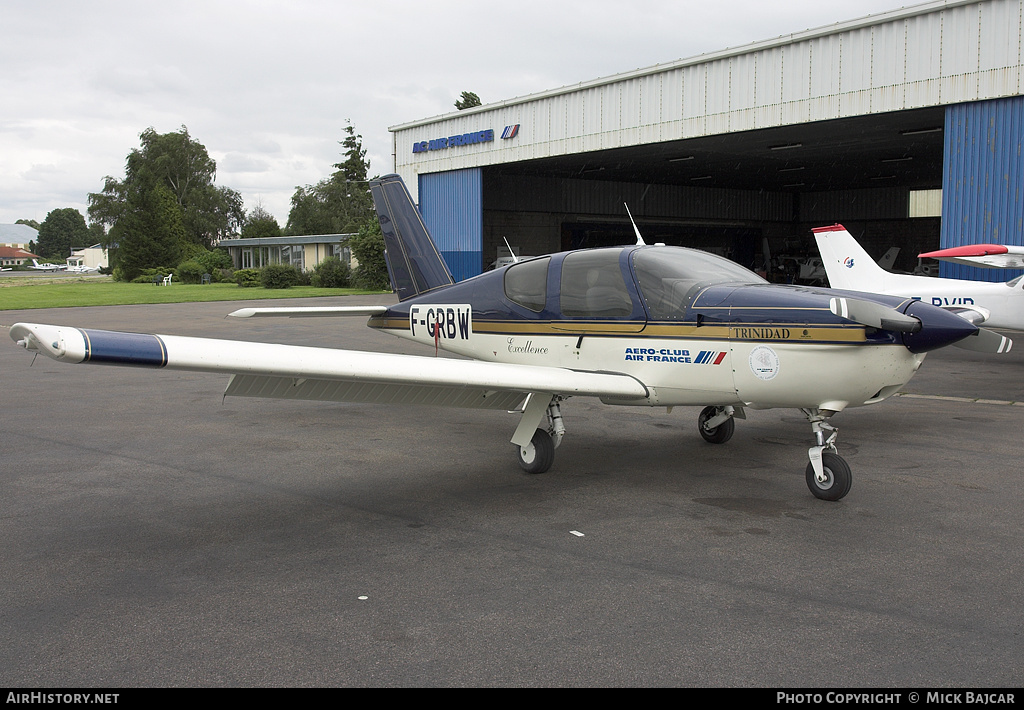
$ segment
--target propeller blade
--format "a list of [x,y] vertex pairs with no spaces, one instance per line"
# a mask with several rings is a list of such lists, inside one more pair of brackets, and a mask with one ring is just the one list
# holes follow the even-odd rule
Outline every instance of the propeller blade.
[[953,344],[954,346],[973,351],[1000,354],[1006,353],[1010,351],[1013,343],[1011,339],[1004,336],[992,330],[979,328],[977,333],[968,336]]
[[837,316],[871,327],[891,331],[905,333],[915,333],[920,331],[922,327],[921,321],[914,317],[906,315],[886,306],[869,301],[842,297],[833,297],[830,301],[830,311]]

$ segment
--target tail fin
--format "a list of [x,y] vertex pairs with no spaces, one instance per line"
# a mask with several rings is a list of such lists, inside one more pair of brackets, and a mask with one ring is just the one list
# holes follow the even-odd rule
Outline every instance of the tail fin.
[[813,230],[831,288],[869,292],[883,292],[887,274],[867,253],[842,225],[837,224],[829,227],[816,228]]
[[412,199],[400,176],[393,174],[370,181],[372,196],[385,241],[386,257],[393,288],[399,294],[399,300],[405,300],[419,294],[454,283],[454,279],[432,240]]

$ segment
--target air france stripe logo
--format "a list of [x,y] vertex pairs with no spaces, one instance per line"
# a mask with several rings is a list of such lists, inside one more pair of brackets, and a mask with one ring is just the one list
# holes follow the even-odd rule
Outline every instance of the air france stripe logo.
[[660,349],[642,348],[625,348],[625,361],[634,361],[693,364],[698,365],[720,365],[725,359],[727,353],[722,351],[700,351],[695,356],[691,356],[689,350],[665,348]]
[[707,364],[720,365],[726,356],[726,352],[701,351],[695,359],[695,364]]
[[510,139],[515,138],[518,133],[521,124],[516,124],[514,125],[506,126],[501,135],[501,139]]

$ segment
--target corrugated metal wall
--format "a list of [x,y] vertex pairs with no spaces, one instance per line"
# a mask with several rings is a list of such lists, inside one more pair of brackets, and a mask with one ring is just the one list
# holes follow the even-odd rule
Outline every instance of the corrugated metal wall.
[[419,175],[419,206],[424,222],[454,277],[458,281],[481,273],[483,228],[482,187],[481,170],[477,168],[440,173]]
[[[1012,96],[1024,89],[1024,63],[1022,59],[1024,0],[984,0],[980,2],[937,1],[757,43],[748,48],[726,50],[460,112],[395,127],[396,171],[410,182],[416,173],[438,172],[794,124]],[[487,129],[496,130],[495,141],[413,153],[414,142]],[[515,140],[500,140],[502,126],[522,124]]]
[[[963,104],[949,107],[946,111],[941,242],[942,248],[981,243],[996,243],[1024,245],[1024,97]],[[1002,282],[1021,272],[976,268],[943,263],[940,273],[944,276]]]

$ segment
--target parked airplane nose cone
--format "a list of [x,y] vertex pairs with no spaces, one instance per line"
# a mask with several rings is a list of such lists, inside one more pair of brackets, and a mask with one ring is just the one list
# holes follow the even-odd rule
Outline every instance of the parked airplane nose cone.
[[978,332],[979,328],[955,314],[922,301],[915,300],[910,302],[903,312],[920,320],[923,327],[916,333],[902,333],[903,343],[911,352],[918,353],[926,352],[951,345]]

